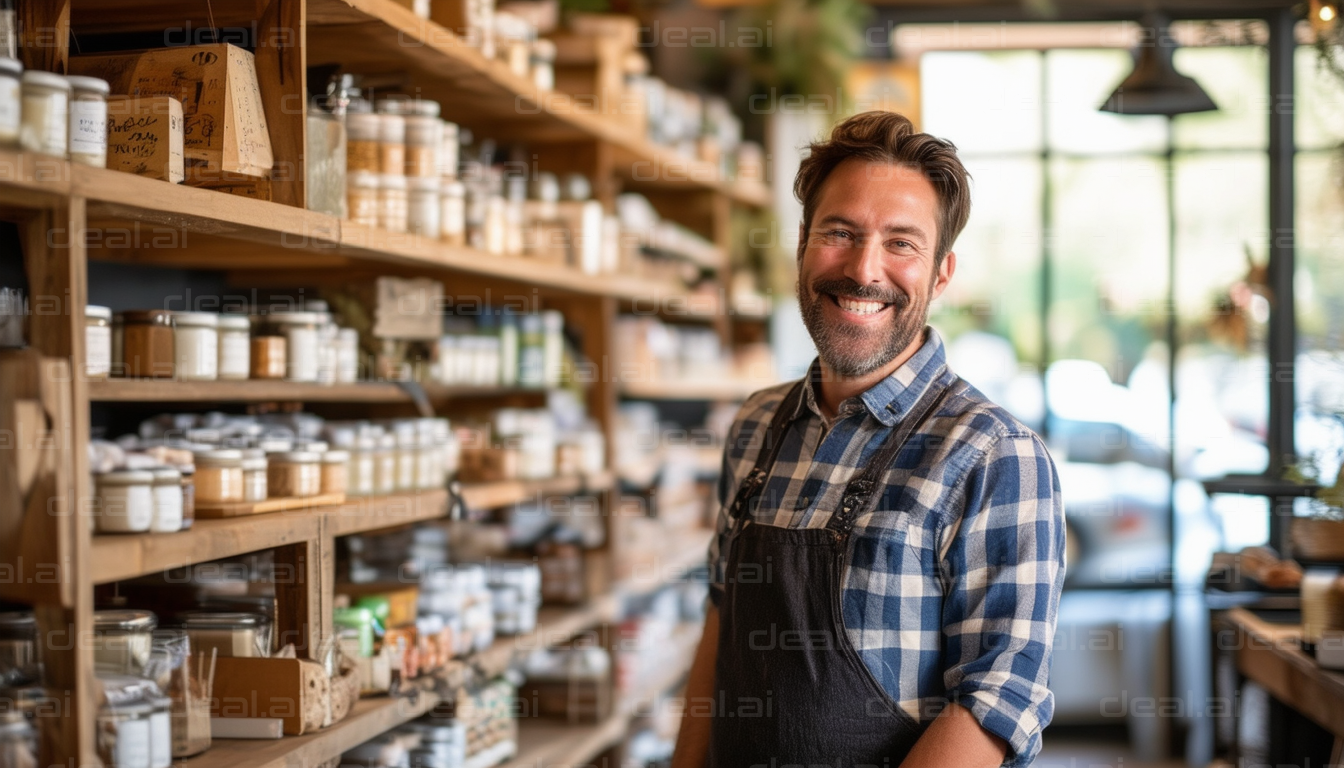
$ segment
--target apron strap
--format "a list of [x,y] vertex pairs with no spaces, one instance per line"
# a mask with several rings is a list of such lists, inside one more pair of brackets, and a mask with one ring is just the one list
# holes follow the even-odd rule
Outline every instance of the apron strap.
[[843,535],[847,535],[851,532],[858,517],[872,507],[880,495],[880,481],[912,434],[922,427],[946,399],[955,383],[940,387],[935,376],[935,382],[930,384],[905,417],[890,434],[860,474],[849,481],[842,496],[841,507],[831,517],[826,527]]
[[754,467],[740,485],[729,509],[729,517],[739,521],[746,518],[750,502],[763,490],[770,471],[778,457],[785,434],[798,407],[807,378],[805,376],[790,389],[775,412],[765,435],[765,441],[759,453]]

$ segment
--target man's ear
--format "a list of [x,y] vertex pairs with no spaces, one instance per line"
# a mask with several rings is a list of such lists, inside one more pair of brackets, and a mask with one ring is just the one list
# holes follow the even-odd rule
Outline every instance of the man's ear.
[[934,283],[931,294],[930,300],[937,299],[943,292],[954,275],[956,267],[956,256],[955,252],[949,251],[943,259],[934,278]]

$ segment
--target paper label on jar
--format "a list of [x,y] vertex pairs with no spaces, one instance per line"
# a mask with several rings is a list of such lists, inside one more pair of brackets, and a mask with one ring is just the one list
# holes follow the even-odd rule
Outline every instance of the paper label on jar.
[[219,376],[234,376],[244,378],[248,376],[250,360],[250,339],[248,334],[241,333],[221,333],[219,340]]
[[151,740],[149,719],[124,720],[117,727],[115,754],[116,766],[147,768],[151,765]]
[[20,107],[21,101],[21,89],[19,81],[12,77],[0,77],[0,137],[5,137],[11,140],[18,135],[21,115]]
[[22,100],[22,125],[21,134],[24,148],[46,154],[62,156],[66,153],[68,125],[68,99],[65,94],[57,93],[46,94],[36,93],[24,93]]
[[105,153],[107,144],[107,103],[100,99],[77,99],[70,104],[70,153],[96,155]]
[[111,328],[106,326],[86,328],[86,374],[91,377],[109,375],[111,368],[112,351],[111,346]]
[[149,720],[150,726],[151,758],[150,768],[170,768],[172,761],[172,738],[169,713],[165,711],[152,713]]

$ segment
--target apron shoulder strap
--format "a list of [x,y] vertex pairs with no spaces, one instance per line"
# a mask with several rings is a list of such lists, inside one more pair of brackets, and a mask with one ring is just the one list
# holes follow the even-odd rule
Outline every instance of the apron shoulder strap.
[[740,521],[746,514],[750,503],[763,489],[770,472],[778,456],[785,434],[798,407],[807,380],[805,376],[790,388],[776,410],[764,436],[764,441],[758,454],[754,467],[740,485],[728,511],[730,518]]

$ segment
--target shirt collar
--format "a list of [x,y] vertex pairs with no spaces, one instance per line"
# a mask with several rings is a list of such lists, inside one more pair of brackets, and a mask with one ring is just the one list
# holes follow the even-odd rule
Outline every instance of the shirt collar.
[[[946,357],[944,345],[938,332],[930,326],[926,326],[924,342],[914,355],[891,374],[879,381],[866,391],[841,403],[837,418],[843,418],[863,408],[886,427],[893,427],[905,417],[928,388],[940,379],[946,369]],[[801,398],[791,420],[800,417],[807,408],[821,418],[821,413],[817,400],[821,376],[820,360],[815,358],[809,369],[807,383],[804,388],[805,397]]]

